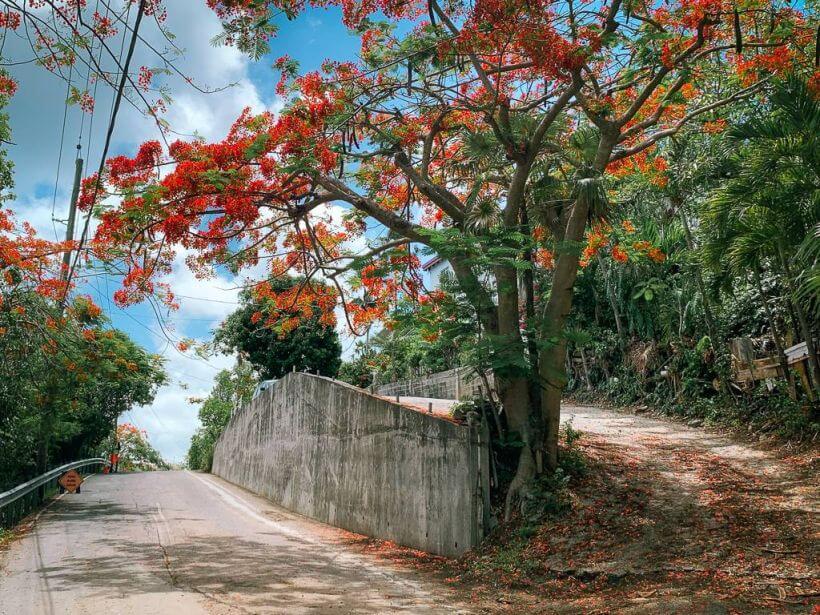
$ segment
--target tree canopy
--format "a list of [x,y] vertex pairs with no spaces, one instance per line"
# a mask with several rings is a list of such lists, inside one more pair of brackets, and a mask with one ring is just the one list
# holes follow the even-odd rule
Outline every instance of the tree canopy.
[[[350,62],[331,57],[317,70],[305,71],[288,55],[276,59],[277,93],[287,101],[280,113],[244,111],[222,140],[147,141],[132,155],[113,156],[83,182],[78,206],[100,220],[91,244],[47,241],[0,209],[0,262],[4,275],[3,331],[16,348],[44,349],[43,364],[62,364],[72,373],[84,351],[51,338],[49,317],[65,340],[86,339],[86,319],[100,309],[83,298],[67,301],[76,283],[56,259],[72,249],[124,273],[113,298],[120,308],[156,297],[175,307],[175,290],[163,281],[183,252],[196,275],[263,270],[243,296],[243,306],[217,333],[217,344],[243,352],[267,376],[281,375],[293,366],[335,373],[338,359],[337,313],[356,336],[381,325],[374,356],[402,355],[383,371],[412,373],[424,356],[493,371],[506,426],[520,444],[517,470],[508,493],[506,513],[532,480],[558,470],[561,398],[580,381],[627,398],[624,382],[653,396],[671,387],[676,404],[694,390],[708,400],[733,395],[726,345],[730,335],[768,325],[795,404],[820,392],[820,371],[813,339],[817,332],[817,147],[818,47],[816,25],[808,11],[776,0],[679,0],[663,3],[504,0],[283,2],[279,0],[207,0],[225,27],[220,41],[262,58],[281,15],[292,19],[310,7],[339,7],[344,25],[360,37],[359,55]],[[50,6],[65,9],[44,40],[106,40],[105,23],[76,32],[82,9],[55,0]],[[453,285],[428,289],[420,257],[432,255],[450,265]],[[798,384],[785,357],[785,345],[804,340],[812,368]],[[11,384],[46,409],[58,387]],[[153,79],[149,68],[135,84],[125,65],[120,90],[130,78],[132,97],[144,98]],[[210,433],[198,435],[195,466],[206,467]],[[137,16],[164,14],[161,0],[139,0]],[[75,62],[60,46],[49,55],[53,69]],[[31,16],[10,11],[3,20],[14,30]],[[347,370],[356,382],[372,357]],[[650,376],[652,350],[666,362]],[[0,80],[0,92],[13,93],[14,85]],[[146,108],[156,118],[158,103]]]
[[257,381],[254,371],[249,363],[245,362],[237,365],[233,370],[223,370],[217,374],[215,385],[207,398],[201,401],[199,413],[200,426],[192,438],[187,457],[187,464],[190,469],[210,471],[213,460],[215,443],[227,425],[235,409],[250,401]]
[[[300,318],[295,318],[288,324],[271,325],[263,323],[263,313],[268,309],[266,301],[246,290],[241,296],[241,307],[226,318],[214,333],[214,347],[227,352],[237,352],[251,363],[263,379],[280,378],[293,369],[312,372],[331,377],[335,376],[341,363],[341,345],[335,328],[324,323],[325,316],[318,306],[305,304]],[[303,281],[284,277],[271,280],[266,283],[274,293],[291,292],[295,298]]]
[[[243,113],[222,142],[176,141],[167,150],[158,142],[146,142],[135,156],[110,159],[100,177],[89,178],[81,200],[82,208],[99,208],[101,221],[94,243],[98,254],[116,253],[128,273],[115,299],[125,306],[157,291],[172,302],[172,290],[157,289],[155,278],[170,267],[176,248],[191,249],[195,268],[252,266],[265,258],[274,277],[290,271],[305,277],[297,292],[279,292],[263,284],[253,291],[269,303],[263,319],[269,327],[289,323],[306,304],[320,306],[327,324],[340,303],[354,332],[387,315],[400,295],[435,301],[422,287],[415,245],[448,261],[484,335],[507,418],[524,443],[513,497],[533,474],[556,469],[560,400],[566,384],[567,324],[579,267],[597,257],[609,242],[597,223],[611,214],[609,182],[638,171],[661,178],[668,163],[661,152],[665,141],[688,129],[719,127],[723,110],[735,103],[763,96],[773,78],[809,67],[815,31],[799,10],[778,3],[756,1],[737,8],[723,2],[676,1],[659,7],[620,1],[578,6],[571,0],[542,3],[525,1],[359,3],[340,1],[344,24],[361,35],[360,59],[350,62],[328,60],[320,70],[303,74],[288,56],[278,59],[279,91],[289,102],[280,115]],[[225,23],[225,41],[258,55],[275,31],[275,13],[299,14],[307,4],[250,1],[210,3]],[[532,273],[537,257],[551,269],[548,283],[536,288]],[[110,209],[101,202],[110,194],[121,195],[120,204]],[[330,204],[344,204],[344,214],[334,216]],[[623,246],[610,254],[616,260],[625,258]],[[648,245],[638,251],[659,259]],[[368,247],[351,250],[356,240]]]

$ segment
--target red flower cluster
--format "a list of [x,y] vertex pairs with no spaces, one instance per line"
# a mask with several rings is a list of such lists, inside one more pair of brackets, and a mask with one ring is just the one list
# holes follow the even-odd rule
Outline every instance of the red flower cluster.
[[110,38],[117,35],[118,31],[116,27],[114,27],[113,20],[106,16],[101,15],[99,12],[95,12],[93,16],[93,27],[95,34],[101,38]]
[[0,208],[0,276],[0,286],[29,288],[45,297],[54,299],[64,297],[68,290],[68,286],[62,278],[62,256],[65,251],[74,247],[74,242],[52,242],[39,238],[31,225],[24,223],[18,227],[11,212]]
[[15,94],[18,88],[17,82],[7,75],[3,73],[0,73],[0,95],[11,96]]
[[0,28],[14,30],[18,29],[21,24],[21,17],[19,13],[7,9],[5,12],[0,13]]
[[139,70],[138,79],[138,87],[144,90],[149,90],[154,74],[152,70],[145,66],[141,66]]

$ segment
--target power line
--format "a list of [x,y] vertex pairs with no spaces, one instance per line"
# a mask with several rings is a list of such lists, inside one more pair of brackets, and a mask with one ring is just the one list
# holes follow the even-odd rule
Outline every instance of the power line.
[[236,301],[218,300],[210,298],[199,297],[177,294],[175,292],[174,296],[176,297],[195,300],[204,301],[215,303],[231,305],[240,305],[240,302]]
[[59,235],[57,231],[55,215],[56,211],[56,202],[59,184],[66,129],[69,104],[68,101],[70,96],[73,74],[73,63],[70,67],[66,90],[66,94],[64,102],[64,113],[63,115],[58,158],[56,176],[53,194],[51,213],[51,219],[56,241],[59,241]]
[[[146,0],[140,0],[136,19],[125,63],[122,67],[122,77],[115,98],[111,116],[109,122],[106,138],[100,161],[92,202],[96,202],[101,185],[102,177],[116,122],[117,117],[128,78],[129,67],[134,54],[140,25],[143,17]],[[66,287],[63,298],[64,303],[67,296],[68,287],[79,262],[83,247],[87,239],[93,207],[90,207],[85,219],[83,230],[74,260],[66,278]]]

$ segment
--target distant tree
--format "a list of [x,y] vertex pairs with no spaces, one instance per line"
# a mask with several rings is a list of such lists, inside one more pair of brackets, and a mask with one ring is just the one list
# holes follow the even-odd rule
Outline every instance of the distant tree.
[[135,406],[149,404],[166,378],[161,357],[147,352],[121,331],[112,328],[99,307],[86,297],[77,297],[64,311],[27,285],[15,267],[7,267],[0,283],[0,378],[0,488],[26,479],[50,466],[84,457],[93,456],[105,438],[110,436],[118,416]]
[[264,298],[246,291],[241,296],[242,306],[227,318],[215,333],[214,342],[218,349],[229,352],[240,352],[255,367],[263,379],[280,378],[294,368],[298,370],[317,371],[324,376],[335,376],[341,364],[341,345],[336,331],[330,324],[323,321],[321,310],[310,303],[300,306],[299,289],[302,281],[295,278],[281,277],[272,279],[267,283],[273,292],[287,296],[285,301],[299,307],[300,317],[281,323],[272,324],[265,321],[261,315],[272,307],[265,304],[275,300]]
[[234,406],[250,401],[257,380],[249,363],[240,363],[232,370],[223,370],[217,375],[214,387],[209,395],[202,403],[199,413],[201,426],[192,437],[186,463],[190,469],[210,471],[213,459],[215,443],[229,422]]
[[373,377],[375,372],[377,372],[377,361],[382,358],[378,353],[363,344],[358,344],[356,351],[355,356],[349,360],[343,361],[338,371],[337,377],[341,380],[348,383],[361,388],[368,388],[373,382]]
[[[128,472],[139,471],[166,470],[169,466],[156,449],[149,443],[147,432],[129,423],[124,423],[117,426],[117,440],[119,444],[119,470]],[[110,435],[101,448],[103,454],[110,452],[115,446],[113,439]]]

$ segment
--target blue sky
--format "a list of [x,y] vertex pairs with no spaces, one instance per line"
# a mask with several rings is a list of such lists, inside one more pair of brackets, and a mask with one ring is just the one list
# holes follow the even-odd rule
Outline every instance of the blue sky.
[[[218,94],[202,95],[180,80],[167,82],[174,100],[167,115],[173,129],[188,135],[195,131],[209,139],[221,139],[243,107],[250,106],[256,111],[281,109],[282,102],[273,91],[279,76],[270,68],[275,58],[287,54],[299,61],[302,70],[317,69],[325,58],[353,59],[358,49],[358,40],[345,31],[339,9],[312,9],[293,21],[281,20],[279,36],[271,41],[271,53],[255,64],[234,49],[210,46],[210,39],[219,32],[219,23],[202,0],[169,1],[169,26],[186,52],[175,64],[198,82],[214,87],[236,82],[236,86]],[[151,407],[136,408],[121,418],[149,431],[149,438],[166,458],[181,462],[197,424],[197,406],[187,402],[188,397],[203,397],[210,389],[216,372],[233,364],[233,357],[217,356],[204,360],[178,352],[173,341],[184,336],[207,340],[211,331],[236,305],[238,282],[221,273],[215,279],[197,280],[184,266],[181,258],[169,280],[181,303],[180,311],[158,315],[150,304],[118,309],[111,297],[119,282],[102,275],[87,277],[83,291],[92,295],[117,326],[146,348],[165,357],[172,382],[161,389]],[[77,107],[67,109],[64,134],[62,130],[66,82],[34,66],[24,65],[9,70],[21,85],[8,110],[14,135],[8,154],[15,163],[16,199],[10,204],[21,219],[29,220],[45,238],[63,237],[74,165],[75,147],[82,129],[82,151],[88,175],[99,165],[105,122],[97,118],[92,126]],[[110,153],[133,154],[141,142],[156,137],[156,128],[133,109],[123,108],[118,120]],[[6,42],[4,54],[6,61],[31,57],[23,41],[11,39]],[[99,91],[96,116],[111,108],[112,92]],[[156,60],[144,49],[136,54],[133,66],[156,66]],[[159,34],[148,29],[142,31],[152,42],[160,43]],[[351,348],[355,339],[343,338],[344,347]],[[59,155],[61,136],[63,141],[62,161]]]

